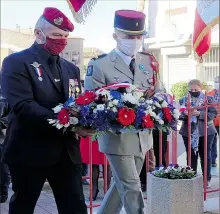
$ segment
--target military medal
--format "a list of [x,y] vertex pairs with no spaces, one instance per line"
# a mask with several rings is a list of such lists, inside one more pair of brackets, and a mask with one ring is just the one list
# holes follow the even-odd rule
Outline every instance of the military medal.
[[42,65],[37,62],[32,63],[34,64],[30,64],[33,66],[36,73],[38,77],[38,80],[41,81],[43,80],[42,75],[42,69],[39,67]]
[[73,79],[69,79],[69,97],[74,97],[75,99],[75,93],[74,95],[75,91],[75,83]]

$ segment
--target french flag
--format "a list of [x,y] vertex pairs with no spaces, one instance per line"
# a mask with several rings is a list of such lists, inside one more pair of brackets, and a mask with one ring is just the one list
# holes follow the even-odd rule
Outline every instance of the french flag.
[[197,0],[194,25],[193,40],[193,46],[194,50],[199,58],[201,63],[202,61],[203,56],[207,55],[209,51],[211,43],[211,31],[212,27],[219,23],[219,0]]

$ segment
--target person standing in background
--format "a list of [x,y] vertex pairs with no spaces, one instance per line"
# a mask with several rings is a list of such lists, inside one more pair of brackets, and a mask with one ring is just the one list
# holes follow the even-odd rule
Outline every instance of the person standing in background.
[[218,76],[214,78],[214,89],[208,93],[208,95],[213,97],[215,103],[218,103],[218,106],[216,106],[218,113],[218,114],[214,120],[214,124],[217,132],[215,136],[212,148],[212,167],[216,167],[217,165],[216,158],[217,160],[217,141],[219,136],[219,132],[220,116],[220,99],[219,80],[219,76]]
[[[9,170],[7,164],[3,161],[1,157],[2,157],[4,142],[6,129],[7,127],[7,116],[9,113],[9,111],[8,106],[2,94],[1,85],[0,87],[0,203],[4,203],[7,201],[8,197],[8,190],[10,182],[10,175]],[[0,77],[1,79],[1,74]]]
[[[204,153],[204,138],[205,114],[205,110],[206,109],[202,108],[197,110],[192,110],[191,114],[189,119],[188,114],[187,110],[181,113],[180,118],[183,122],[181,128],[179,132],[183,139],[185,145],[187,156],[187,166],[188,164],[188,120],[192,121],[191,122],[191,166],[194,171],[197,172],[198,158],[200,156],[202,172],[204,177],[204,162],[205,158]],[[211,187],[210,186],[211,178],[211,153],[214,140],[216,134],[216,130],[213,121],[217,114],[216,107],[212,106],[208,108],[207,121],[207,179],[207,188]],[[202,84],[200,80],[194,79],[188,83],[188,85],[190,96],[190,101],[191,107],[197,107],[204,106],[204,103],[212,104],[214,102],[213,97],[208,96],[206,101],[205,99],[205,95],[202,91]],[[188,96],[184,96],[186,97],[181,98],[179,102],[181,106],[187,107],[188,100]]]

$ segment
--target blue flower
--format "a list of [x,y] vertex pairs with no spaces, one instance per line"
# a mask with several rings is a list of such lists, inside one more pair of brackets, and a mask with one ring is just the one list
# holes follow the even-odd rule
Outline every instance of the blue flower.
[[66,107],[66,108],[70,106],[70,105],[74,103],[75,100],[74,97],[70,96],[72,97],[68,97],[70,98],[64,103],[64,107]]
[[112,91],[111,89],[110,94],[113,98],[113,101],[115,99],[120,101],[121,99],[121,93],[117,91],[113,90]]

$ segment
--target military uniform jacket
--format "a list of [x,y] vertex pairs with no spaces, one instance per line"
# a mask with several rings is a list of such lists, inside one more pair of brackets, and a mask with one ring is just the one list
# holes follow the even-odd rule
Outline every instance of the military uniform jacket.
[[[128,82],[137,85],[138,87],[146,90],[150,88],[149,81],[153,73],[148,63],[148,59],[146,55],[138,54],[136,57],[136,61],[135,72],[134,77],[129,67],[125,63],[123,59],[113,50],[108,55],[100,57],[89,64],[87,75],[85,79],[85,89],[87,90],[92,89],[113,83],[120,82]],[[137,134],[128,133],[116,135],[109,132],[99,138],[99,151],[109,154],[126,155],[140,155],[140,153],[145,154],[152,146],[153,141],[152,136],[148,131],[144,132]]]
[[[11,112],[8,117],[8,125],[5,142],[4,155],[6,162],[15,163],[23,163],[33,165],[50,165],[56,163],[59,159],[62,151],[66,149],[73,162],[77,163],[81,163],[81,160],[78,140],[74,137],[74,133],[70,132],[63,134],[63,131],[57,129],[48,123],[47,119],[55,118],[52,108],[67,100],[69,96],[69,84],[70,80],[74,81],[80,88],[80,71],[75,65],[61,58],[59,60],[60,73],[62,85],[62,89],[58,87],[48,65],[48,60],[49,54],[38,45],[36,43],[31,47],[21,52],[15,53],[10,55],[4,59],[2,67],[2,87],[3,93],[9,105]],[[40,79],[37,74],[35,65],[38,64],[42,74]]]

